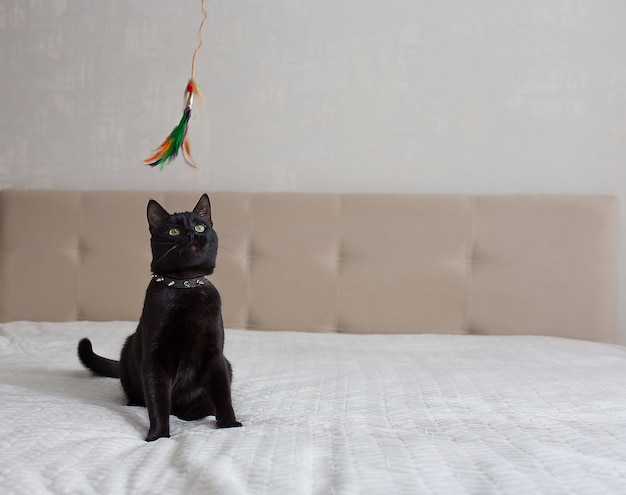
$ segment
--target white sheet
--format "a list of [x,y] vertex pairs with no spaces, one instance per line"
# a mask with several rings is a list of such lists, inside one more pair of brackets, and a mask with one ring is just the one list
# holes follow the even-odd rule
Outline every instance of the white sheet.
[[74,352],[79,337],[90,336],[97,352],[115,358],[126,336],[134,330],[134,323],[15,323],[0,325],[0,493],[135,493],[176,493],[273,494],[522,493],[624,493],[626,489],[626,348],[557,338],[418,335],[414,336],[369,336],[227,331],[227,355],[234,367],[233,401],[243,428],[216,430],[213,417],[190,423],[171,417],[171,438],[146,444],[147,413],[144,408],[125,406],[118,380],[92,377],[80,365]]

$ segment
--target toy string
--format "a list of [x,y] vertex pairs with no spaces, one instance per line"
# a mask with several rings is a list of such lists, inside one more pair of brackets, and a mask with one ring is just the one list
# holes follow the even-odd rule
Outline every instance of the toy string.
[[195,48],[192,59],[191,76],[192,79],[195,79],[195,68],[196,56],[202,47],[203,43],[202,36],[202,32],[203,26],[207,18],[207,14],[205,6],[205,0],[201,0],[202,15],[203,14],[202,20],[198,29],[197,37],[198,41],[197,47]]
[[166,163],[174,159],[181,150],[184,158],[188,164],[197,169],[198,167],[191,155],[191,151],[187,134],[193,101],[194,95],[203,100],[202,95],[195,81],[195,64],[197,54],[202,47],[202,29],[207,17],[207,13],[205,7],[205,0],[201,1],[203,17],[199,27],[197,36],[198,40],[198,44],[194,51],[192,59],[191,77],[187,84],[184,94],[184,102],[185,106],[182,118],[179,123],[155,151],[151,157],[143,161],[153,168],[159,164],[161,171]]

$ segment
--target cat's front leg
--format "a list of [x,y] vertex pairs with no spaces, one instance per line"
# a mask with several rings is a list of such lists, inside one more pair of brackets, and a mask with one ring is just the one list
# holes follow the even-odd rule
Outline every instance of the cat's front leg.
[[157,366],[154,366],[151,361],[146,360],[142,370],[145,401],[148,412],[150,425],[146,441],[153,441],[159,438],[170,436],[169,427],[169,417],[171,405],[171,380],[167,374]]
[[231,390],[230,385],[232,373],[228,362],[224,356],[220,355],[212,359],[209,368],[209,380],[208,389],[210,398],[215,408],[216,421],[218,428],[224,428],[239,427],[243,425],[236,420],[231,398]]

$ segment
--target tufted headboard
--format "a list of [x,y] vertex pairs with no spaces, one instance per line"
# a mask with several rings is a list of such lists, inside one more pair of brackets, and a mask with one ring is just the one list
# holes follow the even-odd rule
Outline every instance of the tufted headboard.
[[[338,194],[209,192],[215,226],[221,241],[216,271],[211,278],[222,294],[225,326],[239,328],[360,333],[425,333],[534,334],[563,336],[609,342],[614,340],[617,283],[618,205],[615,197],[601,196],[500,195],[495,196],[374,194]],[[0,192],[0,320],[138,320],[149,277],[149,237],[145,214],[148,198],[157,199],[169,212],[190,210],[202,192],[5,190]]]

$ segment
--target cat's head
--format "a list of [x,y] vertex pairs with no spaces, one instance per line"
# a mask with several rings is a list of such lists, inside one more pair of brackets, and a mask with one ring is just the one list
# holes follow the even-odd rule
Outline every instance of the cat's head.
[[176,278],[186,278],[211,274],[214,270],[218,244],[218,239],[213,227],[211,216],[211,205],[208,197],[205,193],[191,212],[174,213],[170,215],[156,200],[149,200],[147,207],[147,216],[151,238],[152,258],[151,269],[154,274],[170,276]]

